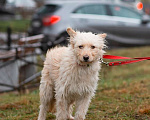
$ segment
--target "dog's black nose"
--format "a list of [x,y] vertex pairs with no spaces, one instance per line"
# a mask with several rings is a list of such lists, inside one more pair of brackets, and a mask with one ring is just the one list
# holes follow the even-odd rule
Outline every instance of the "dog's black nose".
[[88,55],[84,55],[86,56],[83,56],[84,61],[88,61],[89,60],[89,56]]

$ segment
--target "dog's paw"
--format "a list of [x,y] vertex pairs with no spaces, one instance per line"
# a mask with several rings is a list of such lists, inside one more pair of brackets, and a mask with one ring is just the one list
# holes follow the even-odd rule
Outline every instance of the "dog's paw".
[[74,117],[70,115],[69,120],[74,120]]

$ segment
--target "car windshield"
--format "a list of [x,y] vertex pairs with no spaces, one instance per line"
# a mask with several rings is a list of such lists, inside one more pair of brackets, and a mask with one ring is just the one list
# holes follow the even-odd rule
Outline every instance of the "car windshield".
[[116,5],[111,5],[110,8],[113,16],[124,17],[128,18],[141,19],[142,16],[143,15],[137,12],[135,12],[135,11],[125,7]]
[[120,1],[127,2],[136,2],[136,0],[122,0]]
[[74,11],[74,13],[81,14],[89,14],[102,15],[106,15],[107,13],[106,14],[106,9],[104,5],[102,5],[96,4],[98,5],[92,4],[94,5],[87,5],[79,7],[78,9]]
[[46,5],[42,7],[41,7],[37,13],[39,14],[43,14],[52,13],[56,11],[59,7],[58,5]]

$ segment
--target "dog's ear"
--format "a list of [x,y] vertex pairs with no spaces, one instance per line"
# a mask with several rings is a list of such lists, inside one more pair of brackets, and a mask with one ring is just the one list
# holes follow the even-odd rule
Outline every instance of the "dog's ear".
[[101,38],[105,39],[107,35],[106,33],[101,33],[103,34],[98,34]]
[[70,37],[75,37],[76,33],[73,29],[69,27],[70,28],[66,28],[68,29],[66,30]]
[[104,43],[105,44],[102,44],[100,48],[101,50],[105,47],[106,47],[105,43],[105,39],[107,35],[106,33],[101,33],[103,34],[98,34],[98,36],[99,36],[103,39]]

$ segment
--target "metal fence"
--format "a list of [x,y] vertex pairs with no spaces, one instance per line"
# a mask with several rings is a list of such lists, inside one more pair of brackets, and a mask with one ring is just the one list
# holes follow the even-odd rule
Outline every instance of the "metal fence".
[[[37,67],[42,67],[42,64],[39,64],[37,60],[37,57],[42,59],[43,62],[44,57],[43,53],[40,49],[41,43],[41,41],[45,35],[41,35],[43,34],[35,36],[22,38],[19,40],[18,40],[17,44],[13,44],[13,46],[8,40],[7,46],[1,46],[0,49],[0,93],[3,92],[13,91],[16,90],[20,92],[24,91],[26,89],[31,87],[36,86],[39,84],[39,79],[41,72]],[[28,84],[31,83],[33,84]],[[32,71],[32,75],[31,73]]]

